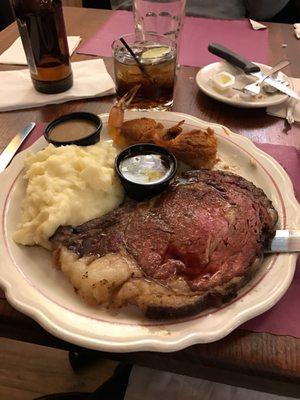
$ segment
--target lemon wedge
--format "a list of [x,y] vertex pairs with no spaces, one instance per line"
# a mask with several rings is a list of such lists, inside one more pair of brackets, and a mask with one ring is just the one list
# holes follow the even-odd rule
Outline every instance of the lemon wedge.
[[142,53],[141,59],[153,59],[163,57],[164,55],[169,53],[171,49],[170,48],[169,46],[165,46],[163,47],[157,47],[147,50],[146,51]]

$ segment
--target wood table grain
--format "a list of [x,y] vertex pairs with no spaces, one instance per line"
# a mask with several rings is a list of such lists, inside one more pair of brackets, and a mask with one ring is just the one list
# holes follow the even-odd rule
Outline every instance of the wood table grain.
[[[105,357],[128,361],[141,365],[175,372],[274,393],[300,397],[300,340],[290,337],[236,330],[223,340],[210,344],[193,346],[181,351],[167,354],[146,352],[123,354],[102,354]],[[194,79],[198,69],[189,67],[181,67],[178,72],[173,110],[191,114],[202,119],[223,124],[236,132],[256,141],[290,145],[300,147],[300,126],[295,124],[291,128],[284,120],[266,115],[265,110],[246,110],[234,108],[217,102],[207,97],[198,90]],[[108,112],[114,100],[113,96],[99,99],[76,101],[58,105],[53,105],[32,109],[0,113],[0,151],[7,145],[11,138],[30,121],[49,121],[63,114],[73,111],[88,111],[98,113]],[[31,319],[13,309],[3,298],[0,302],[0,336],[66,349],[73,349],[76,347],[50,335]],[[292,25],[268,24],[269,34],[269,51],[270,65],[282,59],[287,58],[293,63],[285,70],[289,76],[300,77],[299,48],[300,42],[294,37]],[[74,8],[64,8],[68,35],[81,35],[84,41],[111,16],[111,11]],[[14,24],[0,33],[0,53],[8,47],[17,38],[17,30]],[[93,58],[76,54],[72,57],[73,61]],[[0,70],[18,69],[19,67],[1,65]],[[112,74],[112,64],[110,59],[105,59],[107,67]]]

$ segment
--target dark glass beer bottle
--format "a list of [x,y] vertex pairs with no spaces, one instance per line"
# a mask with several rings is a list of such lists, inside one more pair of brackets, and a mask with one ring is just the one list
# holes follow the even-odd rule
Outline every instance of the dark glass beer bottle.
[[36,90],[45,93],[57,93],[65,91],[71,87],[73,83],[73,77],[70,62],[68,46],[63,15],[61,0],[11,0],[12,5],[18,25],[33,83]]

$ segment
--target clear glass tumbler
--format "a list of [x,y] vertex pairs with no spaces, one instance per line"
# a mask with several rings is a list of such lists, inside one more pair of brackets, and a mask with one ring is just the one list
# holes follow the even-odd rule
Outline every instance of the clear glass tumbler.
[[127,50],[119,39],[113,42],[112,47],[114,62],[114,67],[117,95],[119,99],[136,86],[140,86],[129,107],[136,110],[165,110],[171,107],[173,103],[173,94],[175,77],[176,61],[176,43],[171,39],[162,35],[150,34],[145,34],[143,39],[134,34],[122,36],[137,57],[138,63]]
[[185,8],[186,0],[134,0],[133,4],[133,8],[135,27],[136,34],[142,37],[146,34],[158,34],[167,36],[174,40],[178,43],[178,40],[183,23],[185,12]]
[[[125,10],[132,11],[132,5],[133,1],[131,0],[110,0],[112,10]],[[100,2],[102,0],[98,1]]]

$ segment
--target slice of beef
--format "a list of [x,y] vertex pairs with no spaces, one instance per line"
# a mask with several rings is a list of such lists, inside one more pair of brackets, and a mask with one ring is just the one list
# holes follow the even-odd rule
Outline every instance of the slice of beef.
[[263,191],[240,176],[221,171],[193,170],[182,174],[162,195],[144,203],[136,203],[128,199],[117,209],[100,218],[88,222],[78,227],[60,227],[52,238],[54,264],[62,269],[83,298],[94,304],[108,303],[109,305],[120,306],[130,303],[138,305],[150,318],[165,318],[192,314],[212,305],[216,306],[236,295],[238,289],[246,283],[260,264],[265,243],[273,235],[277,218],[277,213]]

